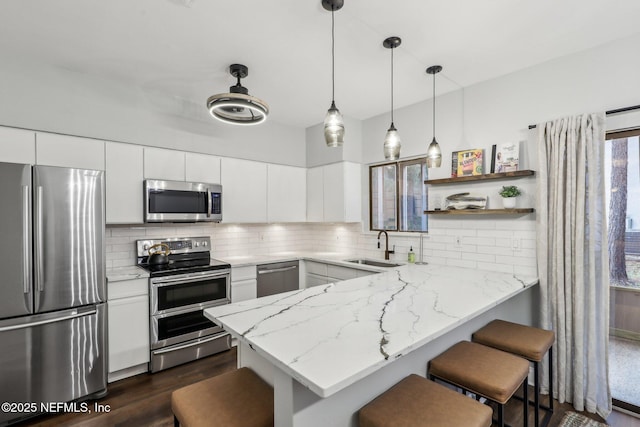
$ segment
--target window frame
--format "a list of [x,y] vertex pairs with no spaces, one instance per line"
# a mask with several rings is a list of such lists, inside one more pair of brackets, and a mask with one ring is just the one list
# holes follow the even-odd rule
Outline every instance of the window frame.
[[[422,177],[422,184],[424,187],[424,205],[428,207],[428,188],[424,182],[428,177],[428,169],[426,168],[426,157],[415,157],[407,159],[373,164],[369,164],[369,187],[368,191],[369,207],[369,231],[380,231],[408,233],[427,233],[429,229],[428,216],[424,211],[422,214],[425,220],[425,230],[401,230],[401,200],[403,196],[401,193],[404,181],[402,172],[404,167],[416,164],[424,164],[425,167],[421,169]],[[384,167],[394,165],[396,169],[395,184],[395,229],[373,228],[373,218],[373,172],[374,168]]]

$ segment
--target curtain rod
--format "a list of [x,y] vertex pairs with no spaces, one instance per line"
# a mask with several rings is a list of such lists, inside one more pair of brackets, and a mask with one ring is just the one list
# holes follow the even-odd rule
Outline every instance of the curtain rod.
[[[625,107],[606,111],[605,114],[607,115],[620,113],[630,111],[636,110],[640,109],[640,105],[634,105],[636,106]],[[529,124],[528,129],[534,129],[538,126],[536,125],[530,125]]]

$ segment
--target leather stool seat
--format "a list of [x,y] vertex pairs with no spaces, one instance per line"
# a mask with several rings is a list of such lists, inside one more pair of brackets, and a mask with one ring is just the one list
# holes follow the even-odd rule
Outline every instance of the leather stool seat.
[[546,330],[527,326],[501,320],[494,320],[473,334],[473,341],[488,346],[521,356],[531,361],[535,361],[540,362],[553,344],[555,336],[553,331]]
[[[526,397],[526,381],[529,371],[529,361],[497,349],[471,342],[463,341],[456,344],[435,358],[430,361],[428,370],[430,378],[436,378],[486,398],[499,404],[498,411],[498,423],[503,426],[503,417],[504,405],[513,395],[519,386],[523,385],[523,391]],[[524,404],[524,421],[526,426],[528,415],[528,405]]]
[[439,427],[490,427],[492,420],[492,411],[489,407],[417,375],[413,374],[405,378],[361,409],[359,413],[359,427],[416,427],[420,426]]
[[273,389],[249,368],[242,368],[175,390],[171,396],[171,405],[174,416],[174,425],[186,427],[222,426],[227,427],[241,426],[246,427],[270,427],[274,425],[274,404]]

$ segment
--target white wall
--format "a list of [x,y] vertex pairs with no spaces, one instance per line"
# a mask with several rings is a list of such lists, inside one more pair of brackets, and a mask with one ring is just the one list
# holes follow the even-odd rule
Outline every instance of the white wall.
[[210,117],[205,106],[206,99],[213,93],[202,93],[202,103],[195,104],[165,93],[158,93],[151,83],[142,82],[134,86],[40,63],[28,63],[12,58],[3,58],[3,64],[0,68],[0,125],[10,126],[146,145],[298,166],[306,166],[305,129],[286,126],[270,121],[258,126],[234,126],[221,123]]

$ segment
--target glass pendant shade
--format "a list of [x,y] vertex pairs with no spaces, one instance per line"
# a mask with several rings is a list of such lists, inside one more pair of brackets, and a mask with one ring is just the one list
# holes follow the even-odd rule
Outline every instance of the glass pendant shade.
[[434,137],[431,143],[428,148],[427,155],[427,168],[440,167],[442,159],[442,154],[439,145]]
[[396,160],[399,158],[401,146],[401,140],[398,132],[393,123],[392,123],[386,134],[383,147],[385,159],[390,160]]
[[340,112],[336,107],[333,101],[330,108],[327,112],[324,122],[324,135],[326,143],[328,147],[338,147],[343,145],[344,141],[344,123],[343,118]]

